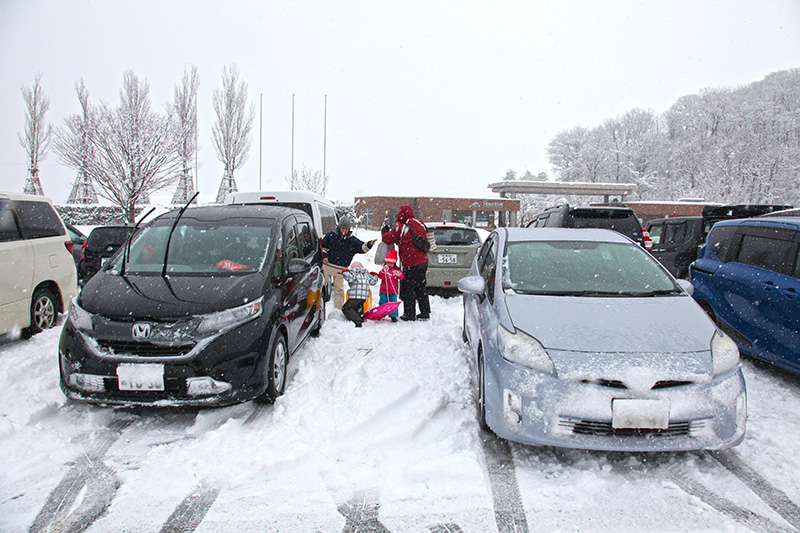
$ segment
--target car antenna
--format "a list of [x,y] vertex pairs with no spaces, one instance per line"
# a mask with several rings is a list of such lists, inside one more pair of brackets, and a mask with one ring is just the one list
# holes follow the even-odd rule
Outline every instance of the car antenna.
[[175,229],[179,221],[182,217],[185,211],[194,200],[200,194],[198,190],[192,197],[181,209],[173,224],[167,239],[163,264],[162,273],[162,277],[166,279],[167,264],[171,239]]
[[155,209],[155,207],[151,207],[151,208],[144,216],[140,217],[134,226],[133,230],[129,234],[126,240],[122,261],[121,274],[124,278],[126,270],[126,265],[129,255],[132,238],[142,221],[150,215]]

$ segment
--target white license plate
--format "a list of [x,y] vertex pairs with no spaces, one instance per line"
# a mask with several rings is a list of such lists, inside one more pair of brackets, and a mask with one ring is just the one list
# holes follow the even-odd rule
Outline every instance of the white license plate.
[[668,400],[620,399],[613,399],[612,404],[612,427],[622,429],[667,429],[669,425],[670,404]]
[[122,363],[117,366],[118,386],[119,390],[124,391],[164,391],[164,364],[144,364]]
[[437,261],[440,264],[452,264],[457,263],[457,254],[438,254]]

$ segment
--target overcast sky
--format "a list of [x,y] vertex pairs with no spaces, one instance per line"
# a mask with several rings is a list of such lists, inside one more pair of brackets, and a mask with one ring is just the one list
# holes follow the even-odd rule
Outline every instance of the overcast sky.
[[[256,115],[251,157],[235,176],[240,191],[259,188],[259,160],[263,189],[284,189],[292,167],[292,94],[295,100],[294,133],[294,168],[321,171],[324,163],[325,98],[327,94],[327,149],[328,197],[346,202],[358,195],[492,196],[486,185],[501,178],[507,170],[550,173],[545,147],[555,134],[578,125],[591,127],[636,107],[662,113],[681,96],[713,87],[733,87],[756,81],[774,71],[800,67],[800,0],[582,1],[339,1],[69,0],[0,0],[0,190],[22,191],[27,176],[26,156],[17,136],[24,128],[24,107],[20,88],[41,72],[43,88],[52,101],[47,120],[60,127],[65,117],[80,111],[73,84],[82,77],[93,100],[116,105],[126,68],[150,83],[152,108],[162,110],[187,66],[199,67],[199,182],[202,195],[215,197],[223,172],[211,142],[213,91],[221,85],[222,67],[235,62],[247,84]],[[76,175],[51,152],[39,171],[45,194],[64,203]],[[263,134],[259,134],[260,97],[263,101]]]

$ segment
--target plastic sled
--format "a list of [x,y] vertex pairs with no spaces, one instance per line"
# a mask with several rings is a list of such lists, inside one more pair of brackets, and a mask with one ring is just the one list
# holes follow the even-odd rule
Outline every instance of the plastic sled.
[[371,320],[379,320],[387,316],[393,312],[398,308],[401,303],[399,300],[394,302],[388,302],[370,309],[364,313],[365,318]]

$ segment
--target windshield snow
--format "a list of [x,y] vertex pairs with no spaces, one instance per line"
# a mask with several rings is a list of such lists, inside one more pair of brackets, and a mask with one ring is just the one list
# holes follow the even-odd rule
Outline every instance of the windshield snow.
[[503,279],[505,288],[524,293],[559,295],[604,296],[647,296],[681,292],[673,280],[647,254],[634,244],[566,241],[509,243],[505,253]]

